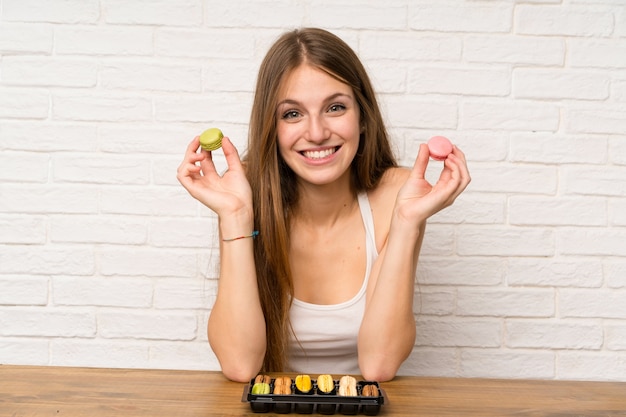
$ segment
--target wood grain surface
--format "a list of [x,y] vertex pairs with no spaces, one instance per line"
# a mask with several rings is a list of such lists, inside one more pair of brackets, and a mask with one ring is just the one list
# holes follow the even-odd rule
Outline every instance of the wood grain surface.
[[[143,370],[0,365],[0,416],[44,416],[135,417],[180,416],[199,417],[220,416],[277,415],[252,413],[249,404],[241,401],[245,384],[227,381],[220,372],[202,371]],[[379,415],[384,416],[526,416],[569,417],[626,416],[626,382],[586,382],[444,378],[397,377],[392,381],[380,384],[386,394],[386,402]]]

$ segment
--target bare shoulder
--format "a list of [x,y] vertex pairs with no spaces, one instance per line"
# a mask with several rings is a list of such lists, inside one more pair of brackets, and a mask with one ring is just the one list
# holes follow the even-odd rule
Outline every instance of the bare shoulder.
[[381,183],[384,181],[388,183],[388,185],[395,185],[398,189],[405,183],[410,174],[411,170],[405,167],[394,167],[396,168],[391,168],[387,170],[383,176]]
[[407,168],[401,167],[395,167],[387,170],[384,174],[376,188],[369,193],[369,197],[372,204],[377,204],[378,200],[387,200],[391,197],[393,197],[392,202],[395,201],[395,196],[397,195],[398,191],[406,181],[411,171]]
[[368,192],[368,196],[374,221],[376,239],[379,252],[386,241],[393,211],[399,189],[403,186],[409,176],[410,172],[408,168],[397,167],[388,169],[383,176],[376,188]]

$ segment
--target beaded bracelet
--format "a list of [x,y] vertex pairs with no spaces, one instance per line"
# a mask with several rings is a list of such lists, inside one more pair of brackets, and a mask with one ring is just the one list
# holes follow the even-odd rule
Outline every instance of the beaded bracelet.
[[249,235],[238,236],[238,237],[226,239],[222,239],[222,241],[226,242],[233,241],[246,238],[250,238],[254,239],[255,237],[259,235],[259,231],[255,230]]

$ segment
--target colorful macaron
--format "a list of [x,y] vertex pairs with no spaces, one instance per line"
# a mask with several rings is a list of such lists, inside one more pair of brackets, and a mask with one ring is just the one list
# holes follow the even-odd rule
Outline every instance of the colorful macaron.
[[327,374],[319,375],[317,379],[317,383],[318,391],[322,394],[330,394],[334,391],[335,387],[334,381],[331,375]]
[[356,379],[351,376],[348,375],[341,377],[339,385],[339,396],[356,396],[357,394],[356,383]]
[[428,146],[431,158],[435,160],[445,160],[449,154],[453,151],[453,146],[449,139],[443,136],[435,136],[430,138],[428,142]]
[[312,388],[312,384],[311,379],[309,375],[297,375],[295,379],[295,385],[297,390],[301,393],[306,394],[310,392]]
[[218,149],[222,146],[222,142],[223,134],[220,129],[216,128],[211,128],[206,130],[201,134],[199,138],[202,149],[209,151],[213,151]]
[[270,394],[270,384],[271,380],[268,375],[257,375],[254,381],[254,384],[252,388],[251,393],[257,395]]
[[275,378],[274,383],[274,387],[273,394],[284,395],[288,395],[292,393],[291,387],[292,381],[290,377],[285,376],[283,377],[279,377]]

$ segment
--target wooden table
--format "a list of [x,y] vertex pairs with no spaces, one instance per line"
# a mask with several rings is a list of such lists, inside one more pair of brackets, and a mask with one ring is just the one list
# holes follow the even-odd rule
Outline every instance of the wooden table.
[[[15,366],[0,366],[0,416],[116,417],[155,416],[171,417],[184,416],[199,417],[222,416],[275,415],[251,413],[249,404],[241,401],[245,384],[230,382],[218,372],[156,370],[140,370]],[[595,416],[626,416],[626,383],[470,379],[446,378],[397,377],[393,381],[380,384],[386,393],[388,401],[381,409],[380,416],[548,416],[552,417]]]

